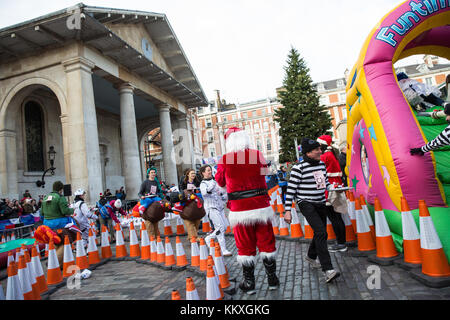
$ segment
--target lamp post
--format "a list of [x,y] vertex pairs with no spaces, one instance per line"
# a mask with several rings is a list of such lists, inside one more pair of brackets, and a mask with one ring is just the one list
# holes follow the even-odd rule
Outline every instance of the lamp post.
[[54,170],[56,169],[54,166],[54,162],[56,155],[56,151],[54,150],[54,146],[50,146],[49,149],[48,153],[47,151],[48,157],[48,159],[50,163],[50,168],[44,171],[41,180],[36,181],[36,184],[39,188],[40,187],[44,188],[45,184],[45,183],[44,179],[47,172],[50,171],[51,171],[51,175],[54,175]]

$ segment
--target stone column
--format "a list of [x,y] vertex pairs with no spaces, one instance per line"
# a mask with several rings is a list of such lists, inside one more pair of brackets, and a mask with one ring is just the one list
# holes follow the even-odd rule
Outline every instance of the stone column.
[[178,135],[183,140],[179,144],[176,149],[178,156],[182,149],[182,156],[178,157],[183,171],[189,168],[193,168],[193,160],[192,153],[193,155],[192,140],[191,131],[188,122],[189,118],[186,114],[182,114],[177,117],[178,123]]
[[134,88],[130,83],[125,83],[119,86],[120,104],[121,137],[122,145],[122,156],[125,181],[125,189],[131,200],[132,199],[137,199],[141,182],[141,165],[139,155],[138,139],[137,137],[136,120],[133,93]]
[[61,114],[60,118],[62,126],[63,146],[64,165],[64,169],[66,180],[67,182],[71,181],[70,164],[70,153],[68,129],[69,120],[67,114]]
[[102,193],[102,185],[98,130],[93,86],[92,81],[92,70],[94,63],[82,57],[78,57],[61,62],[65,68],[67,84],[67,123],[65,127],[67,128],[64,133],[67,137],[68,152],[64,152],[70,159],[64,163],[69,163],[70,169],[70,182],[73,191],[79,188],[85,189],[87,193],[87,203],[93,203],[98,200],[99,193]]
[[159,108],[160,123],[161,133],[161,138],[163,157],[164,175],[164,179],[167,185],[174,184],[178,187],[178,182],[176,166],[175,154],[173,142],[172,129],[170,117],[170,105],[161,105]]
[[1,193],[4,197],[9,197],[12,201],[12,198],[19,199],[18,188],[17,161],[16,138],[16,132],[12,130],[4,129],[0,131],[0,153],[2,157],[1,165],[0,169],[1,185],[2,188]]

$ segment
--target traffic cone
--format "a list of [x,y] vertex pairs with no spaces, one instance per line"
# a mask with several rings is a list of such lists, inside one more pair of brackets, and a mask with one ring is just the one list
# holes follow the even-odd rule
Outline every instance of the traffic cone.
[[326,219],[327,223],[326,227],[327,233],[328,234],[327,241],[331,241],[336,240],[336,235],[332,226],[331,222],[328,217]]
[[208,233],[208,232],[212,231],[209,220],[206,214],[202,219],[202,230],[204,233]]
[[142,220],[141,225],[141,259],[144,260],[149,260],[151,256],[150,245],[150,243],[147,230],[146,229],[145,224]]
[[12,261],[8,267],[7,271],[8,275],[6,293],[6,300],[24,300],[24,296],[21,283],[18,274],[18,268],[15,262],[16,261]]
[[140,257],[140,250],[139,243],[136,232],[134,227],[134,223],[132,222],[131,221],[129,231],[130,247],[129,245],[130,253],[130,257]]
[[10,250],[9,252],[8,250],[7,266],[8,268],[11,262],[15,261],[13,253],[14,252]]
[[401,197],[401,210],[402,224],[403,246],[403,261],[395,261],[395,265],[396,264],[404,269],[409,270],[413,268],[420,267],[422,263],[422,260],[420,244],[420,237],[418,229],[413,216],[411,212],[408,204],[405,197]]
[[123,234],[119,224],[116,224],[115,228],[116,232],[116,258],[120,258],[125,257],[128,255],[127,250],[125,245],[124,240]]
[[168,267],[175,265],[176,263],[174,255],[173,250],[169,237],[165,237],[165,266]]
[[195,286],[192,278],[191,277],[187,277],[186,280],[186,300],[200,300],[199,297],[198,293]]
[[18,248],[16,248],[16,251],[15,260],[17,264],[18,267],[19,258],[22,254],[22,251]]
[[357,225],[357,231],[358,251],[351,254],[354,256],[366,256],[373,253],[376,248],[370,229],[368,225],[363,211],[358,198],[355,198],[355,206]]
[[221,249],[219,243],[216,243],[215,250],[214,263],[216,267],[217,273],[218,278],[219,276],[220,285],[222,289],[225,289],[230,287],[229,276],[224,263],[223,257],[221,253]]
[[49,247],[48,259],[47,264],[47,285],[53,285],[61,283],[63,279],[61,271],[53,241],[54,240],[50,240]]
[[396,249],[393,240],[392,236],[379,199],[375,198],[374,202],[376,239],[376,248],[377,252],[376,255],[369,255],[368,260],[381,265],[390,265],[394,263],[392,262],[400,256]]
[[200,261],[199,263],[200,271],[206,272],[207,270],[207,263],[208,253],[208,249],[205,242],[204,238],[200,238]]
[[284,216],[282,212],[280,212],[280,216],[279,221],[280,221],[279,225],[279,229],[280,233],[279,236],[289,236],[289,230],[287,224],[284,220]]
[[304,220],[304,224],[305,234],[304,239],[308,240],[312,240],[314,235],[314,232],[312,228],[309,224],[306,218]]
[[304,237],[304,236],[299,219],[296,209],[295,210],[294,205],[291,209],[291,223],[290,227],[291,231],[291,238],[300,238]]
[[162,243],[161,238],[160,236],[157,236],[157,260],[156,262],[160,264],[164,264],[165,262],[165,254],[164,247]]
[[179,267],[184,267],[188,265],[188,263],[185,252],[183,246],[182,242],[180,240],[179,236],[176,236],[176,257],[177,255],[176,262],[176,266]]
[[11,235],[10,241],[16,240],[16,239],[15,235],[14,230]]
[[73,254],[71,245],[69,239],[69,238],[66,234],[64,241],[64,249],[63,268],[63,278],[68,277],[74,274],[75,270],[73,270],[69,274],[68,270],[70,266],[75,265],[75,260]]
[[354,233],[357,234],[357,224],[356,219],[355,202],[355,198],[352,190],[348,192],[349,198],[348,213],[353,227]]
[[102,225],[101,242],[101,255],[102,259],[112,258],[112,252],[109,239],[109,232],[105,225]]
[[198,244],[195,236],[194,235],[191,239],[191,266],[194,267],[199,267],[200,265],[200,256]]
[[89,230],[88,251],[88,265],[92,265],[100,263],[100,259],[98,249],[96,243],[96,237],[93,232],[93,228]]
[[88,268],[89,266],[87,258],[86,252],[83,241],[82,240],[81,235],[78,231],[77,233],[76,250],[76,257],[75,262],[78,267],[79,267],[80,271]]
[[169,236],[173,234],[172,228],[171,225],[171,221],[167,216],[164,220],[164,236]]
[[222,297],[219,284],[217,282],[213,267],[210,263],[207,267],[206,291],[206,299],[209,300],[222,300]]
[[437,233],[432,219],[427,206],[424,200],[419,200],[419,209],[420,231],[422,262],[422,268],[420,273],[418,269],[411,271],[411,275],[418,280],[430,287],[440,288],[450,286],[450,268],[449,263],[443,249],[442,244]]
[[24,296],[24,300],[35,300],[35,296],[32,287],[30,276],[26,266],[25,257],[20,255],[19,259],[18,274],[22,289],[23,294]]
[[[341,214],[342,218],[344,222],[346,233],[346,243],[347,247],[352,247],[356,246],[356,237],[355,233],[353,229],[353,226],[348,213],[346,212],[342,213]],[[349,203],[348,199],[347,202],[348,203]]]
[[174,300],[181,300],[181,298],[178,290],[172,290],[171,299]]
[[3,233],[0,243],[1,244],[2,244],[7,242],[5,237]]
[[47,242],[45,245],[45,250],[44,257],[47,258],[48,258],[49,252],[49,245]]
[[150,261],[153,262],[157,262],[157,248],[156,241],[154,237],[155,236],[150,236]]
[[277,210],[280,214],[284,212],[284,207],[279,190],[279,187],[276,192],[277,194],[277,202],[276,204]]
[[215,254],[215,241],[213,237],[210,238],[209,249],[209,256],[210,254],[213,258]]
[[183,235],[187,232],[185,230],[183,221],[179,215],[177,215],[177,235]]
[[32,258],[31,256],[32,264],[33,268],[36,275],[36,279],[38,283],[40,292],[41,294],[46,292],[48,290],[47,281],[46,281],[39,255],[38,254],[36,247],[33,247],[32,250]]
[[[271,219],[272,219],[273,232],[275,236],[280,234],[279,227],[279,220],[275,214],[274,214]],[[276,210],[273,211],[276,212]]]
[[29,274],[30,279],[34,298],[34,300],[41,300],[40,291],[39,285],[36,279],[36,275],[33,268],[30,256],[28,250],[25,250],[24,256],[27,267],[26,268]]
[[230,225],[228,225],[225,232],[227,234],[232,233],[232,229],[231,229]]
[[366,218],[366,220],[368,224],[371,231],[372,236],[374,240],[376,240],[376,236],[375,227],[371,216],[366,203],[364,196],[361,193],[360,198],[360,203]]

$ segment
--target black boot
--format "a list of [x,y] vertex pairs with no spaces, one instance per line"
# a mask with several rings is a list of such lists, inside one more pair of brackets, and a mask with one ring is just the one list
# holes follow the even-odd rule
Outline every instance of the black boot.
[[274,259],[263,259],[263,265],[264,263],[266,273],[268,277],[269,290],[274,290],[278,288],[279,284],[279,280],[276,274],[276,260]]
[[244,280],[240,283],[239,287],[240,289],[248,294],[253,294],[256,292],[255,289],[255,283],[254,270],[255,268],[253,263],[249,265],[243,265],[243,274]]

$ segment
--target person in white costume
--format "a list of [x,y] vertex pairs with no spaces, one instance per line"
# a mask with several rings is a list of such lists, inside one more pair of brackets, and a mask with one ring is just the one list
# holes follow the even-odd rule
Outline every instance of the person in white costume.
[[205,239],[207,245],[209,246],[211,237],[216,238],[221,248],[223,256],[231,256],[231,254],[226,247],[225,233],[226,229],[229,224],[224,213],[224,209],[226,201],[226,194],[217,184],[212,175],[212,168],[208,164],[200,168],[200,172],[203,178],[200,184],[200,189],[204,202],[204,207],[208,217],[213,225],[213,230]]
[[89,233],[90,224],[88,219],[98,220],[98,216],[90,210],[84,200],[86,193],[83,189],[79,188],[81,189],[76,190],[74,194],[75,195],[74,204],[73,209],[74,207],[74,212],[73,217],[78,223],[80,229],[82,233],[82,238],[84,246],[86,247],[88,243]]

